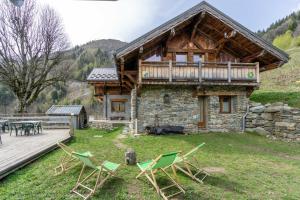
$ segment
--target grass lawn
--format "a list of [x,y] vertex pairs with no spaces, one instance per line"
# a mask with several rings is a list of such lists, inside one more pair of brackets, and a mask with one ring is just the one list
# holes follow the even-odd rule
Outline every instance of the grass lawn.
[[300,108],[300,92],[291,92],[273,91],[265,91],[257,90],[259,91],[255,91],[250,97],[251,102],[252,101],[259,102],[263,104],[279,102],[282,102],[288,104],[288,105],[293,107]]
[[[217,167],[226,169],[224,173],[216,173],[207,178],[203,184],[198,184],[178,172],[179,180],[187,192],[183,199],[291,199],[300,199],[300,144],[269,140],[263,137],[252,134],[238,134],[214,133],[184,136],[143,136],[135,138],[116,139],[121,130],[120,128],[110,132],[89,129],[76,132],[76,137],[68,144],[73,148],[79,151],[91,151],[100,161],[105,159],[119,163],[124,163],[124,150],[118,149],[115,144],[131,147],[135,149],[140,162],[157,156],[162,153],[179,150],[186,152],[199,143],[207,142],[198,156],[201,161],[202,167]],[[60,150],[55,150],[28,166],[12,174],[0,182],[0,199],[80,199],[69,192],[75,183],[80,170],[79,166],[62,175],[54,176],[53,168],[57,165],[60,158],[64,153]],[[160,199],[146,179],[136,180],[135,176],[140,172],[136,166],[128,166],[122,165],[116,177],[107,181],[104,187],[96,193],[92,199]],[[103,137],[94,137],[94,135],[103,135]],[[162,176],[158,181],[164,181]]]

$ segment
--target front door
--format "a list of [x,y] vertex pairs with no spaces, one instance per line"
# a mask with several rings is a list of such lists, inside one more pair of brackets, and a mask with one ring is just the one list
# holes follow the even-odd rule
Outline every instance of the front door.
[[199,128],[206,128],[206,97],[204,96],[200,96],[199,99],[199,106],[200,110],[199,117],[199,122],[198,124]]

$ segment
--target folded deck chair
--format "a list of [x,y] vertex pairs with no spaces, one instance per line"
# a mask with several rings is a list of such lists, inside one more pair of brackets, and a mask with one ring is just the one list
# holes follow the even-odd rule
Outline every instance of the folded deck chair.
[[[112,163],[114,162],[104,161],[101,165],[97,165],[92,155],[88,155],[75,152],[73,152],[73,155],[79,159],[83,164],[81,171],[76,184],[72,191],[76,194],[80,196],[85,200],[92,196],[95,192],[97,188],[101,187],[105,182],[107,179],[114,175],[120,164]],[[96,180],[93,180],[94,184],[87,184],[86,182],[91,179],[94,176],[92,175],[96,175]],[[84,173],[88,168],[92,169],[92,172],[88,174],[90,175],[84,176]],[[84,193],[82,190],[86,191],[88,191]],[[91,186],[87,185],[92,185],[92,188]]]
[[[182,172],[194,180],[200,183],[203,183],[203,181],[209,174],[209,173],[199,167],[199,163],[197,159],[194,155],[201,147],[205,145],[205,143],[202,143],[184,155],[182,156],[177,156],[174,163],[174,167]],[[191,163],[192,158],[196,163],[196,165]],[[200,178],[197,177],[201,174],[204,175]]]
[[[58,175],[74,167],[80,163],[79,159],[73,155],[71,153],[75,151],[73,149],[67,146],[63,143],[61,142],[57,142],[57,144],[65,153],[62,157],[58,166],[54,168],[55,174],[56,175]],[[85,152],[86,155],[91,155],[91,153],[89,152]]]
[[[156,158],[157,159],[146,161],[147,162],[137,163],[137,165],[141,171],[139,175],[135,178],[139,178],[141,175],[145,175],[146,177],[154,187],[155,188],[157,193],[162,196],[163,199],[167,200],[172,197],[176,196],[182,193],[184,194],[185,192],[183,188],[166,172],[165,168],[171,167],[173,169],[173,173],[177,172],[174,168],[173,164],[175,160],[179,153],[177,152],[173,152],[175,153],[170,153],[161,155]],[[171,180],[172,184],[164,187],[160,188],[156,180],[156,173],[160,171],[161,171]],[[169,190],[173,188],[179,190],[172,194],[167,194],[167,190]]]

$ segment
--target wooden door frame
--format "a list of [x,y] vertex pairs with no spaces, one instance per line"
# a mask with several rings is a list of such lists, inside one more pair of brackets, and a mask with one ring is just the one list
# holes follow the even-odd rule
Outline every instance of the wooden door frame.
[[[202,114],[203,116],[203,121],[200,121],[200,118],[198,122],[198,127],[201,128],[205,129],[207,126],[207,96],[198,96],[199,106],[200,106],[201,106],[200,103],[200,98],[204,99],[203,100],[203,109],[202,113],[200,113],[199,112],[200,116]],[[201,108],[199,107],[200,111],[201,112]]]

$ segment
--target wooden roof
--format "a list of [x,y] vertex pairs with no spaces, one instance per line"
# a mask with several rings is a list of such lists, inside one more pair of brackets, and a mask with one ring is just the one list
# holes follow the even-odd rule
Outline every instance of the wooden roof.
[[144,49],[152,43],[159,43],[170,35],[171,32],[175,30],[177,31],[186,27],[194,23],[197,18],[201,13],[205,13],[205,20],[200,21],[202,29],[196,31],[217,41],[224,37],[224,32],[228,33],[231,31],[237,31],[237,36],[232,39],[228,48],[237,54],[243,59],[259,55],[260,66],[262,71],[278,67],[287,62],[290,57],[285,52],[277,48],[248,29],[225,14],[204,1],[197,5],[149,32],[131,42],[119,49],[117,51],[115,55],[116,61],[122,58],[130,57],[133,54],[138,54],[139,48],[143,47]]

